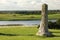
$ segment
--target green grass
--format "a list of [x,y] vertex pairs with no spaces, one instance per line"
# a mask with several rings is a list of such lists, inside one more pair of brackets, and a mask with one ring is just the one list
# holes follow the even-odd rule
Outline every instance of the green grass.
[[[30,15],[18,14],[0,14],[0,20],[36,20],[41,19],[41,15]],[[49,19],[59,19],[60,18],[60,14],[49,14],[48,17],[49,15]]]
[[60,14],[52,14],[48,15],[48,18],[51,19],[60,19]]
[[9,28],[0,28],[0,40],[60,40],[60,30],[49,29],[49,31],[53,33],[55,36],[53,37],[40,37],[35,35],[38,30],[36,27],[13,27]]
[[[24,15],[18,14],[0,14],[0,20],[33,20],[41,18],[39,16],[41,15],[26,15],[22,14]],[[15,15],[15,16],[14,17],[14,15]]]

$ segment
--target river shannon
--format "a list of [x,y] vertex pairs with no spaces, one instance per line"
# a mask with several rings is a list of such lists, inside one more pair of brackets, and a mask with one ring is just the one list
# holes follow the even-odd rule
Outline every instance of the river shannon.
[[[0,25],[5,25],[14,24],[18,24],[29,25],[33,25],[40,24],[40,20],[36,20],[32,21],[28,20],[30,21],[0,21]],[[47,20],[49,21],[56,22],[56,20]]]

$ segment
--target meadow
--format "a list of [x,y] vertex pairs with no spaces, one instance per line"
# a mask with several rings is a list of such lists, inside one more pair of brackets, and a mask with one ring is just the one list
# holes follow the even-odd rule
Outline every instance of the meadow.
[[[15,21],[18,20],[16,21],[23,20],[40,20],[41,19],[41,15],[34,15],[28,14],[30,15],[18,14],[0,14],[0,21],[5,20],[9,21],[13,20],[11,21]],[[48,19],[60,19],[60,14],[49,14],[48,17]]]
[[[54,36],[52,37],[44,37],[36,36],[37,30],[38,32],[38,28],[36,26],[32,27],[28,27],[16,26],[12,27],[14,26],[7,26],[9,27],[5,26],[0,26],[0,40],[60,40],[60,30],[56,29],[49,29],[50,33],[51,31]],[[41,15],[34,15],[28,14],[30,15],[20,14],[0,14],[0,21],[4,21],[4,20],[9,21],[13,20],[14,21],[18,20],[16,21],[23,20],[40,20],[41,19]],[[60,19],[60,14],[49,14],[48,17],[48,19],[56,19],[54,20],[59,19]]]
[[60,40],[60,30],[56,29],[49,29],[50,33],[51,31],[53,35],[56,35],[53,37],[44,37],[36,36],[37,31],[38,31],[37,27],[23,27],[19,26],[21,27],[16,26],[18,27],[14,27],[10,26],[12,27],[9,26],[10,28],[5,27],[7,28],[0,28],[0,40]]

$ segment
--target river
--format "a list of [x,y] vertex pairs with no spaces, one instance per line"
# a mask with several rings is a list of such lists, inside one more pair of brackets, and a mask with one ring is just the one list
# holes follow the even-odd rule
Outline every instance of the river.
[[[14,24],[18,24],[29,25],[33,25],[40,24],[40,20],[36,20],[32,21],[28,20],[30,21],[0,21],[0,25],[5,25]],[[49,21],[56,22],[56,20],[47,20]]]

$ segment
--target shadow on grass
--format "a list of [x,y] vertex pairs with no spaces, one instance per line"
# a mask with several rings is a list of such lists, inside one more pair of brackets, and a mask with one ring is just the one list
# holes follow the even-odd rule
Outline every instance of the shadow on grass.
[[56,35],[53,37],[60,37],[60,35]]
[[53,33],[54,37],[60,37],[60,31],[54,32],[56,31],[51,32]]
[[[12,34],[0,33],[0,37],[1,35],[4,36],[34,36],[39,37],[41,36],[37,36],[33,34]],[[54,37],[60,37],[60,35],[53,35],[55,36],[51,36]]]
[[60,33],[60,32],[51,32],[54,33]]
[[0,35],[5,36],[36,36],[33,34],[10,34],[0,33]]
[[53,37],[60,37],[60,32],[51,32],[53,35]]
[[17,36],[17,34],[10,34],[0,33],[0,35],[7,36]]

